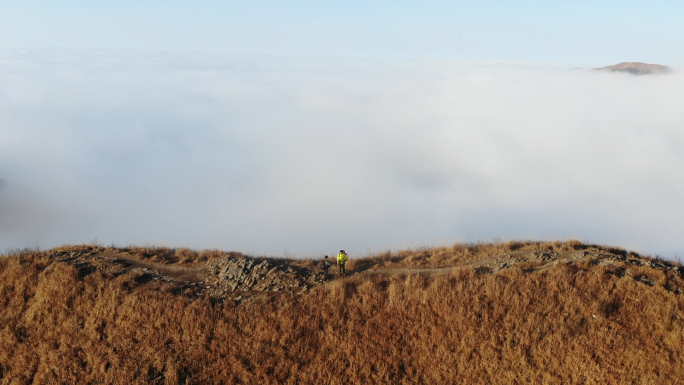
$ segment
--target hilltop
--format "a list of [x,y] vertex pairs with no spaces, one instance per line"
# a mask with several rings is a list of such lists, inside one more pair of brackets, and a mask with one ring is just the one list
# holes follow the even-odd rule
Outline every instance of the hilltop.
[[684,270],[680,264],[612,247],[571,242],[515,242],[491,244],[466,244],[385,253],[349,261],[348,276],[324,280],[319,261],[254,257],[235,252],[158,248],[118,248],[95,245],[67,246],[45,251],[20,250],[0,259],[0,383],[149,383],[154,384],[257,383],[328,384],[385,383],[683,383],[682,346],[684,342]]
[[[194,251],[186,248],[174,249],[157,247],[147,248],[134,247],[122,248],[83,245],[57,248],[38,254],[56,262],[65,263],[74,267],[80,279],[97,272],[105,279],[129,275],[137,285],[145,285],[177,294],[193,297],[199,296],[240,302],[263,294],[300,294],[324,282],[320,260],[271,258],[263,257],[255,258],[236,252],[223,252],[216,250]],[[636,253],[598,245],[569,244],[562,247],[539,248],[535,243],[513,243],[499,248],[480,245],[462,246],[460,251],[436,248],[416,251],[408,250],[350,261],[347,277],[378,275],[432,275],[449,274],[456,268],[471,268],[479,274],[491,274],[514,268],[529,272],[548,270],[561,264],[567,265],[583,261],[597,265],[611,266],[627,274],[631,265],[646,266],[656,270],[677,271],[678,267],[668,262],[642,257]],[[330,271],[330,279],[339,278],[333,267]]]
[[625,72],[636,75],[661,74],[668,74],[672,72],[671,67],[657,64],[650,64],[639,62],[623,62],[615,65],[592,69],[595,71],[618,72]]

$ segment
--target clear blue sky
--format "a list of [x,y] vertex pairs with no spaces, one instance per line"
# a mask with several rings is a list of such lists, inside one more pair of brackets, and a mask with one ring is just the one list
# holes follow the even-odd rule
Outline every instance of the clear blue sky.
[[684,2],[660,0],[648,1],[486,1],[371,1],[205,1],[147,0],[108,2],[71,0],[59,1],[2,1],[0,5],[0,48],[35,48],[48,47],[102,49],[138,49],[364,57],[403,57],[425,59],[434,58],[574,63],[590,65],[609,64],[620,61],[639,61],[672,64],[684,62]]

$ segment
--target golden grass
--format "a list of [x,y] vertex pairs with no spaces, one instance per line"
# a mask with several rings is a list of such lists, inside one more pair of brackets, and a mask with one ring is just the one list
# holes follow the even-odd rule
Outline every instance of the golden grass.
[[351,260],[356,266],[371,265],[382,268],[433,268],[453,266],[458,264],[467,263],[488,257],[517,252],[550,251],[560,252],[571,251],[577,249],[618,250],[618,249],[595,245],[585,245],[575,239],[566,242],[558,241],[518,241],[487,243],[482,242],[427,248],[401,250],[395,253],[390,251],[374,256]]
[[[513,269],[490,275],[478,275],[471,269],[455,269],[450,276],[367,276],[337,280],[318,286],[301,296],[264,297],[242,305],[172,295],[163,286],[137,283],[130,274],[107,279],[98,272],[79,279],[77,268],[45,257],[45,253],[29,252],[0,258],[0,384],[148,384],[381,384],[570,384],[647,384],[684,383],[684,316],[684,296],[675,294],[662,287],[670,280],[682,280],[678,274],[640,267],[632,268],[632,275],[646,274],[657,283],[650,287],[628,276],[618,277],[609,268],[581,263],[534,273]],[[532,243],[459,246],[419,250],[396,256],[377,256],[388,266],[435,266],[530,247],[573,248],[580,243]],[[167,263],[195,263],[202,254],[182,249],[167,252]]]

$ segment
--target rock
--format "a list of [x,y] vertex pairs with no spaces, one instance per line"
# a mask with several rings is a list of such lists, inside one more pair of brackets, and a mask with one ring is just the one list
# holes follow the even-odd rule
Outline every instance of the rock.
[[624,277],[627,273],[627,269],[623,268],[616,268],[615,271],[615,275],[619,277],[620,278]]
[[645,284],[649,286],[654,286],[655,283],[653,279],[652,279],[647,276],[643,275],[639,275],[639,276],[634,277],[634,279]]
[[665,289],[676,294],[681,294],[682,292],[675,282],[668,280],[665,285]]

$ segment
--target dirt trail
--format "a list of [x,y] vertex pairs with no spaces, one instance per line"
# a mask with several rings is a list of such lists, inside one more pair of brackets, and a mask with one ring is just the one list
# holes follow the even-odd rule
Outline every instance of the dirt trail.
[[194,282],[206,281],[205,277],[211,273],[211,269],[207,266],[193,266],[171,265],[142,260],[131,258],[126,254],[122,254],[116,259],[126,261],[131,267],[136,268],[152,270],[158,273],[159,275],[171,278],[177,281]]
[[408,268],[386,269],[372,269],[361,272],[358,274],[367,275],[409,275],[413,274],[418,275],[439,275],[448,274],[452,272],[457,266],[448,266],[450,267],[432,268]]

